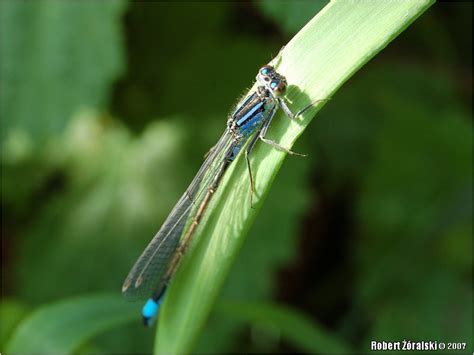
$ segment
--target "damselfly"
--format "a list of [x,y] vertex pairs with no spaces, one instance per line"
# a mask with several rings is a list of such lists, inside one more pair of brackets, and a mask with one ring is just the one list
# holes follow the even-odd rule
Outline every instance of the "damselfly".
[[311,104],[294,115],[283,98],[287,87],[287,82],[284,76],[278,74],[273,66],[267,65],[260,69],[256,78],[257,82],[256,88],[249,93],[238,105],[227,121],[227,128],[218,142],[211,150],[197,174],[186,191],[171,212],[160,229],[148,245],[131,270],[124,283],[122,290],[125,297],[129,299],[143,299],[148,298],[142,312],[145,325],[152,324],[157,315],[167,287],[189,245],[190,241],[226,171],[244,146],[248,143],[245,149],[245,156],[250,177],[251,197],[254,191],[254,181],[251,170],[249,157],[257,141],[259,140],[289,154],[297,154],[273,141],[266,138],[266,133],[277,110],[281,108],[290,119],[294,119],[307,109]]

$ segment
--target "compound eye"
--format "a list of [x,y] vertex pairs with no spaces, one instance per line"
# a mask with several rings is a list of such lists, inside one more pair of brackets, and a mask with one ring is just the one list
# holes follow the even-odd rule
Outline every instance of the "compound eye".
[[267,66],[262,67],[260,70],[260,74],[266,76],[270,75],[273,71],[274,70],[273,67],[267,65]]
[[280,95],[284,94],[284,93],[286,89],[286,83],[282,81],[272,81],[270,84],[270,88],[276,93],[274,94]]

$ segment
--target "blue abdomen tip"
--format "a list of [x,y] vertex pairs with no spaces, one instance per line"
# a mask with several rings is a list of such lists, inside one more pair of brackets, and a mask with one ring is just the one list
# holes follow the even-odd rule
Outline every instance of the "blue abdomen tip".
[[151,299],[148,299],[144,306],[142,310],[142,314],[144,318],[150,319],[156,317],[156,316],[158,313],[160,304],[154,300],[150,298]]

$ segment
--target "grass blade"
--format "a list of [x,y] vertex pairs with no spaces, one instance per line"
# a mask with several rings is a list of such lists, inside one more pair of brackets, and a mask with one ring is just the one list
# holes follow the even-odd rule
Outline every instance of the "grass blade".
[[6,353],[42,354],[66,354],[71,353],[86,341],[102,331],[137,319],[138,310],[136,305],[127,304],[119,295],[96,295],[70,299],[39,308],[17,326],[6,348]]
[[[163,306],[158,326],[155,353],[184,353],[189,352],[209,313],[231,265],[243,242],[245,236],[256,216],[286,155],[260,143],[256,148],[252,157],[252,167],[256,178],[257,202],[254,210],[249,207],[249,184],[245,163],[241,155],[230,168],[195,236],[192,250],[185,258],[172,283]],[[302,108],[314,99],[328,98],[362,66],[381,50],[432,4],[432,0],[408,0],[367,2],[339,1],[331,2],[300,31],[288,44],[282,52],[278,69],[287,79],[290,86],[287,97],[293,108]],[[291,122],[280,114],[275,119],[269,132],[270,138],[287,147],[291,147],[323,102],[305,114],[301,122]]]

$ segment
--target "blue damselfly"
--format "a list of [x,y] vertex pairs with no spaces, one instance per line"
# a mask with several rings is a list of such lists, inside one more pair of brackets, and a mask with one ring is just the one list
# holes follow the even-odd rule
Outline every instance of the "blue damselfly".
[[290,110],[283,98],[287,87],[287,82],[284,76],[278,74],[273,66],[267,65],[260,69],[256,78],[257,85],[238,105],[227,121],[227,128],[218,142],[211,150],[197,174],[186,191],[175,206],[161,227],[132,268],[123,285],[122,292],[127,299],[148,299],[143,309],[142,313],[145,325],[150,325],[156,317],[167,287],[189,245],[190,241],[227,169],[245,145],[245,156],[250,177],[251,197],[254,191],[254,181],[251,170],[249,157],[257,141],[259,140],[289,154],[301,155],[290,150],[266,138],[266,133],[277,110],[281,108],[290,119],[294,119],[307,109],[309,105],[295,114]]

